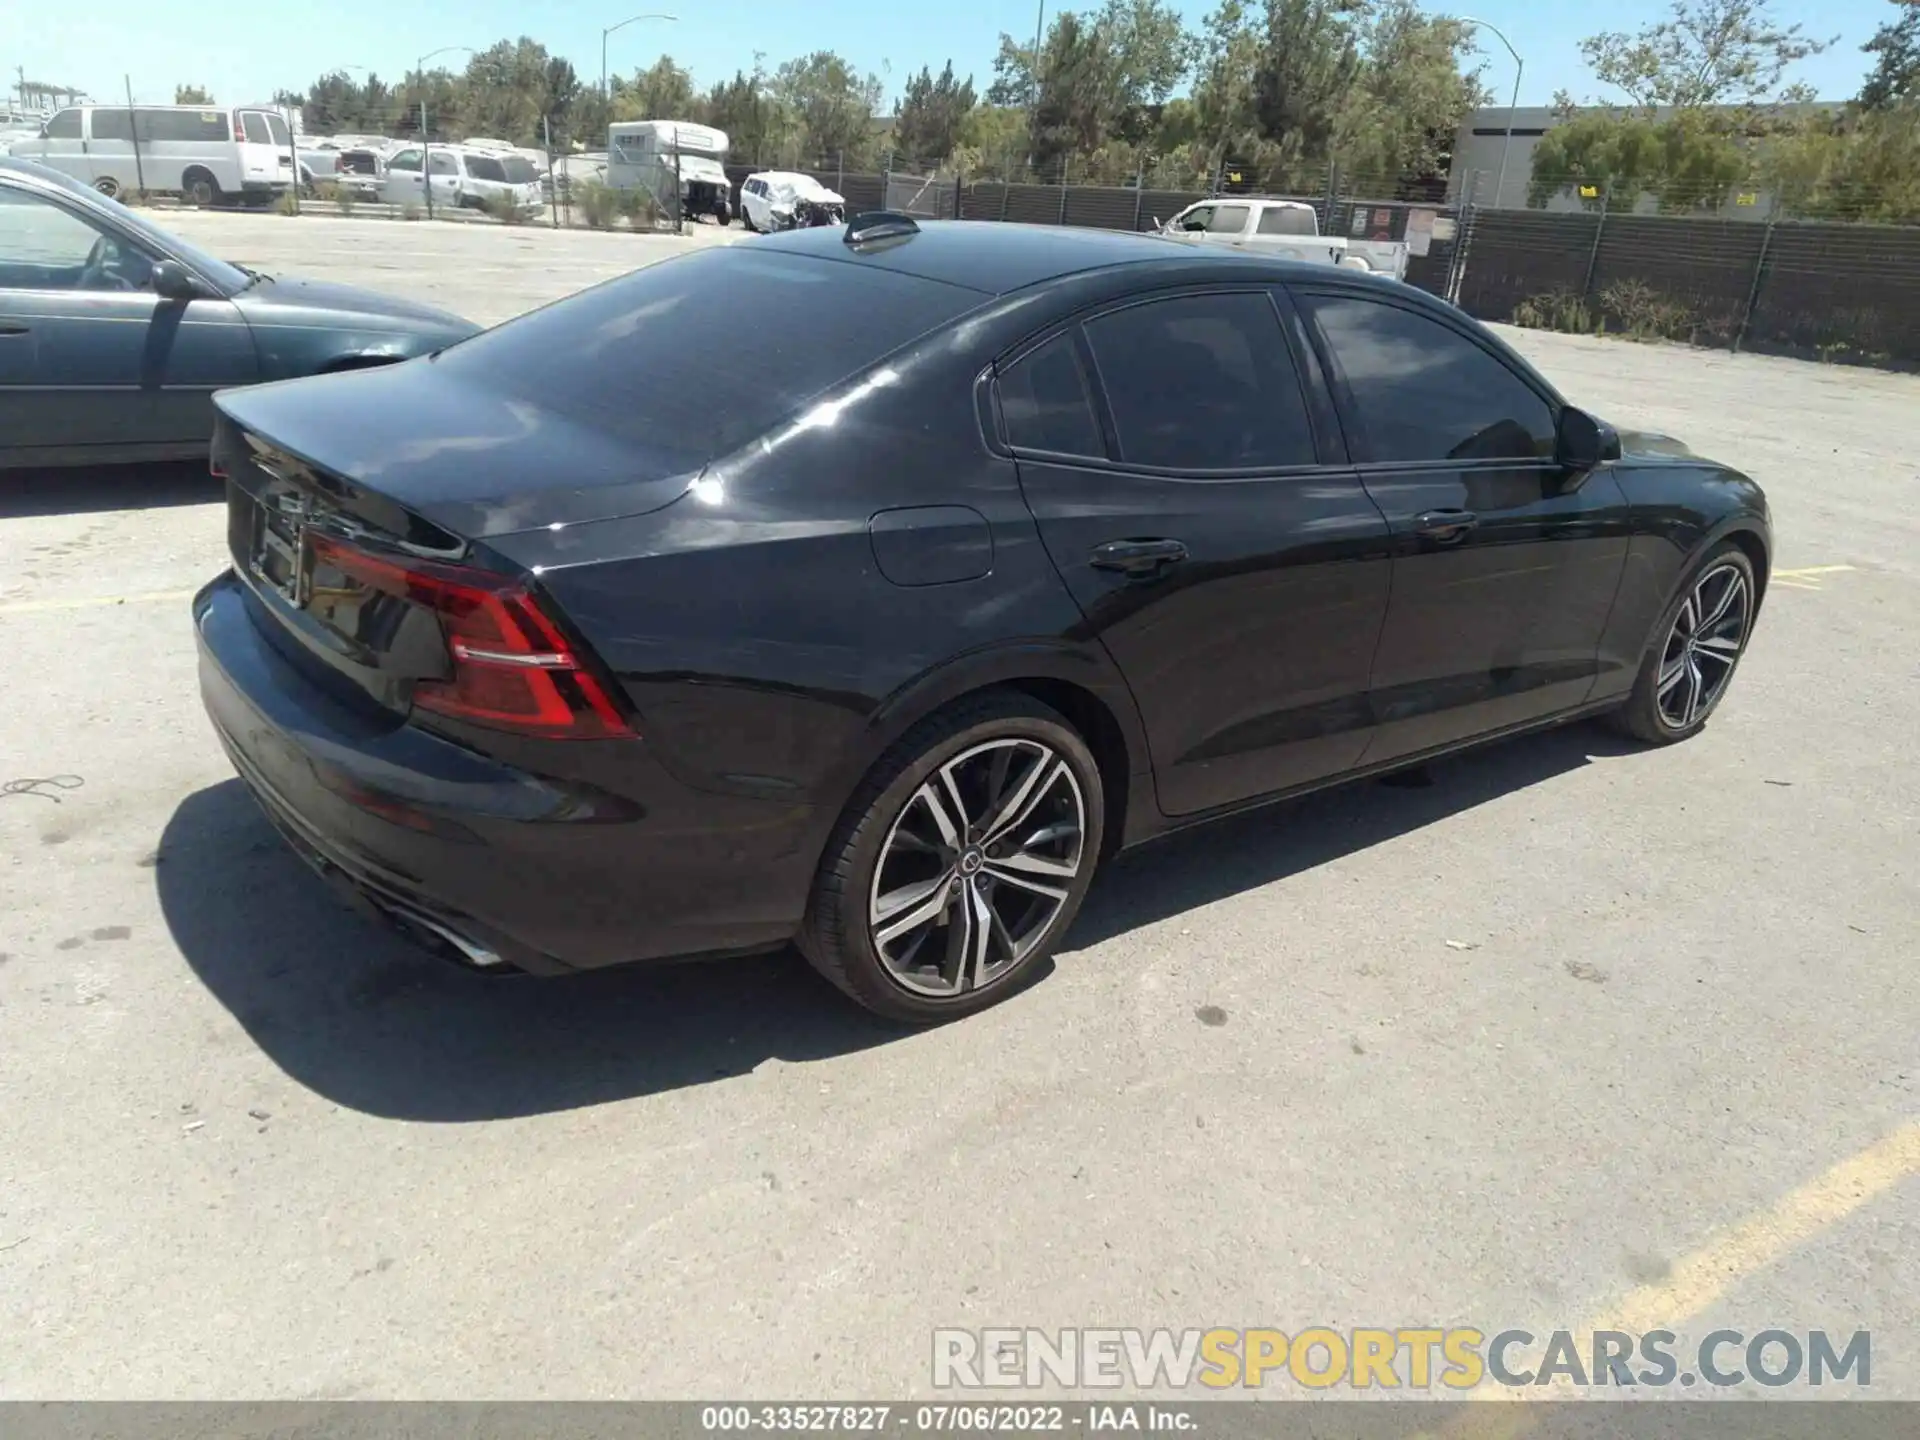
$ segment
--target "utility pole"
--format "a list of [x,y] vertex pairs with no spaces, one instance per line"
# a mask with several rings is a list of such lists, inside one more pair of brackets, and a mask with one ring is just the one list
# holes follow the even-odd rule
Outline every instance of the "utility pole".
[[1507,114],[1501,155],[1493,198],[1493,207],[1497,209],[1502,205],[1502,193],[1511,144],[1515,112],[1517,107],[1524,66],[1524,61],[1504,34],[1495,26],[1488,22],[1471,17],[1460,17],[1460,22],[1488,30],[1497,37],[1516,63],[1516,71],[1512,97]]

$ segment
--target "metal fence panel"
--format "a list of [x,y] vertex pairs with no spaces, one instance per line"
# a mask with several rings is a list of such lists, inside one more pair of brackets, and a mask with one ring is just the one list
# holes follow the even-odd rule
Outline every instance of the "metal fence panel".
[[1460,306],[1476,318],[1506,321],[1520,302],[1551,294],[1582,294],[1599,217],[1585,214],[1548,214],[1544,212],[1479,210],[1472,213],[1465,264],[1458,297]]
[[1837,223],[1781,222],[1773,228],[1744,343],[1750,347],[1920,364],[1920,228]]
[[1064,220],[1067,225],[1133,231],[1142,201],[1141,193],[1134,188],[1081,186],[1068,189]]

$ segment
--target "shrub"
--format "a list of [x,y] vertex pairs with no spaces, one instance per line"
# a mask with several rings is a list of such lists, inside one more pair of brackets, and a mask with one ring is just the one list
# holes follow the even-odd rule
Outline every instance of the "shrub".
[[423,215],[422,208],[416,203],[409,201],[401,206],[400,218],[404,221],[413,222],[421,220]]
[[315,188],[316,198],[324,202],[332,203],[343,217],[353,215],[357,202],[357,198],[352,189],[333,181],[320,181]]
[[1597,297],[1600,310],[1628,337],[1639,340],[1661,339],[1692,343],[1702,326],[1692,307],[1664,295],[1637,278],[1612,282],[1602,289]]
[[621,195],[600,181],[585,181],[570,187],[573,202],[577,204],[588,227],[601,230],[609,228],[620,209]]
[[1594,318],[1583,298],[1568,291],[1556,291],[1522,300],[1514,308],[1511,321],[1517,326],[1579,334],[1592,333],[1597,329]]
[[619,209],[631,228],[650,230],[656,227],[658,215],[658,208],[650,194],[643,190],[636,188],[617,191]]
[[298,194],[290,187],[280,195],[275,203],[275,210],[280,214],[286,216],[294,216],[300,214]]
[[502,195],[491,195],[484,198],[481,205],[483,212],[502,223],[509,225],[518,225],[526,217],[510,196]]

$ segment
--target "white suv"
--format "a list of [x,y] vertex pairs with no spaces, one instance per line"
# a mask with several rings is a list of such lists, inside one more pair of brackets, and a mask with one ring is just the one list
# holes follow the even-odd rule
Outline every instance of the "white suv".
[[[437,144],[430,147],[410,146],[396,150],[386,158],[382,199],[393,204],[426,206],[426,179],[431,178],[433,206],[440,209],[483,208],[504,198],[525,214],[540,210],[544,201],[538,174],[529,160],[516,152]],[[430,178],[423,173],[423,166],[431,168]]]

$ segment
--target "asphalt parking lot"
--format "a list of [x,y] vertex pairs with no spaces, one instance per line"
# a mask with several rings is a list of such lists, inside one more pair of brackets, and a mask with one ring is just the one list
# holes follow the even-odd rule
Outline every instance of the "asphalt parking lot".
[[[1872,1395],[1920,1399],[1920,930],[1920,669],[1920,377],[1522,332],[1512,338],[1577,402],[1740,463],[1769,488],[1777,530],[1776,578],[1732,696],[1699,739],[1645,752],[1585,725],[1434,766],[1428,786],[1363,785],[1239,819],[1124,860],[1097,885],[1051,976],[1002,1007],[934,1033],[899,1033],[862,1016],[791,956],[545,982],[481,980],[438,965],[343,911],[280,843],[235,780],[199,709],[185,598],[224,564],[223,509],[196,469],[0,477],[0,782],[0,844],[0,1398],[891,1397],[928,1394],[934,1327],[1445,1325],[1579,1330],[1627,1315],[1641,1327],[1872,1331]],[[723,232],[678,239],[360,221],[184,215],[162,221],[239,261],[409,292],[491,322]]]

